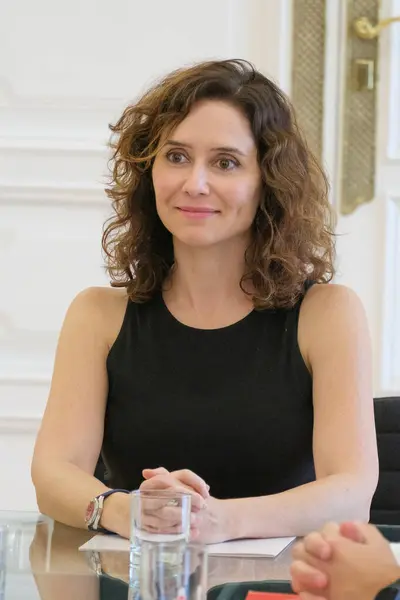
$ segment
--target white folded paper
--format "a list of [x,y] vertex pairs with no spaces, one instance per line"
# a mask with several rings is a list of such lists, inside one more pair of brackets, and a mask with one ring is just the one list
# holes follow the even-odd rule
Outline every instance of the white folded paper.
[[391,543],[390,546],[394,555],[395,555],[398,564],[400,564],[400,543]]
[[[216,544],[212,544],[208,546],[208,554],[212,556],[266,557],[273,558],[279,555],[295,538],[293,537],[285,537],[281,538],[255,539],[246,540],[232,541]],[[104,535],[97,535],[80,547],[79,550],[84,551],[94,550],[99,552],[104,551],[129,551],[129,541],[118,536]]]
[[252,557],[256,558],[261,557],[275,558],[296,538],[292,537],[284,537],[282,538],[250,539],[246,540],[231,541],[223,543],[208,545],[208,551],[209,555],[216,556],[233,556]]

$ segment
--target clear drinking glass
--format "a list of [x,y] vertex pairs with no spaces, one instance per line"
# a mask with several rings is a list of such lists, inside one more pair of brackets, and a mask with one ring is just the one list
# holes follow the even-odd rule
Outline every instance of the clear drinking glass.
[[207,552],[204,546],[197,544],[190,544],[180,541],[165,543],[153,543],[143,541],[138,565],[131,570],[128,600],[205,600],[207,592]]
[[143,541],[154,543],[188,542],[190,534],[191,496],[188,494],[165,490],[144,491],[136,490],[131,493],[131,549],[140,549]]

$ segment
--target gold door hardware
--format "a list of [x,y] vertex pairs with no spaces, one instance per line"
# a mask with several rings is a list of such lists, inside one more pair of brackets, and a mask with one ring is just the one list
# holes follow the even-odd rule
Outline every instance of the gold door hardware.
[[359,38],[367,40],[371,40],[377,38],[380,34],[382,30],[391,24],[395,22],[400,22],[400,16],[380,20],[376,25],[372,24],[368,17],[361,17],[355,20],[353,24],[353,28],[355,33]]
[[354,68],[353,72],[354,82],[354,86],[356,90],[361,91],[373,90],[375,83],[375,63],[373,59],[354,59]]
[[376,129],[376,103],[377,95],[379,34],[393,19],[379,20],[380,0],[342,0],[346,7],[346,26],[347,35],[345,41],[343,84],[343,93],[341,111],[342,121],[340,125],[341,135],[338,153],[338,165],[337,178],[340,183],[340,213],[348,216],[359,207],[375,198]]

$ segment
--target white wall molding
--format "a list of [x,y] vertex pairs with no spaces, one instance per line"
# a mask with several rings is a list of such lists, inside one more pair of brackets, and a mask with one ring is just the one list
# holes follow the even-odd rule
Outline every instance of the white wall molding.
[[[264,72],[268,76],[273,78],[286,94],[290,96],[291,91],[292,69],[292,46],[293,0],[281,0],[277,3],[276,0],[258,0],[259,9],[258,24],[259,27],[257,39],[259,43],[260,56],[259,61],[256,66]],[[271,48],[276,50],[272,53]]]
[[326,21],[329,25],[326,30],[325,43],[325,64],[324,69],[325,73],[324,86],[324,107],[329,107],[329,110],[325,110],[323,125],[323,143],[322,154],[323,162],[329,176],[331,184],[330,195],[331,202],[335,205],[339,203],[340,179],[340,155],[341,141],[343,134],[341,125],[343,121],[343,99],[344,89],[345,55],[346,46],[344,38],[347,34],[346,11],[346,5],[341,2],[334,3],[326,2]]
[[41,421],[41,417],[37,416],[26,416],[22,417],[18,416],[0,416],[0,434],[6,434],[10,435],[19,434],[36,434],[39,429]]
[[47,372],[19,373],[20,374],[10,373],[4,373],[0,372],[0,385],[27,386],[39,386],[48,385],[51,383],[52,373],[52,369]]
[[82,205],[106,207],[108,201],[104,191],[104,187],[99,185],[84,185],[52,184],[39,185],[29,184],[0,184],[0,205],[19,204],[50,205]]
[[381,385],[382,395],[391,395],[400,391],[400,304],[399,300],[400,296],[400,195],[389,195],[386,199],[385,248],[384,263],[385,267],[384,282],[382,293],[383,300],[382,329],[382,344]]
[[94,141],[85,139],[65,138],[35,137],[2,136],[0,139],[0,151],[27,152],[32,152],[36,153],[40,152],[62,154],[70,154],[74,157],[81,154],[96,154],[104,155],[106,159],[109,151],[107,139],[102,143],[95,143]]
[[121,97],[103,97],[99,95],[95,97],[90,97],[80,96],[79,93],[74,96],[70,96],[45,93],[41,94],[27,93],[17,93],[14,86],[10,78],[2,78],[0,89],[0,109],[19,108],[17,109],[26,108],[43,110],[44,107],[49,110],[59,110],[66,109],[70,110],[103,112],[113,110],[119,110],[121,105]]
[[[389,121],[391,125],[388,135],[388,150],[387,154],[390,159],[400,161],[400,115],[399,111],[400,101],[400,23],[393,23],[388,29],[387,34],[388,38],[381,43],[389,43],[391,47],[388,55],[391,57],[391,62],[387,67],[390,71],[389,82],[390,80],[390,89],[387,96],[389,104]],[[391,17],[400,14],[400,0],[393,0],[392,6]]]

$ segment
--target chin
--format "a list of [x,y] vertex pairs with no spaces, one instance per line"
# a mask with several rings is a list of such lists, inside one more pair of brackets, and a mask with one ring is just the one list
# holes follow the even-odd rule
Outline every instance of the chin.
[[205,248],[213,246],[219,242],[217,240],[203,239],[191,237],[192,238],[178,238],[177,236],[176,240],[181,244],[188,246],[192,248]]
[[192,232],[194,231],[185,233],[181,232],[172,232],[173,237],[178,243],[195,248],[196,247],[203,248],[214,245],[221,241],[214,236],[210,235],[205,232]]

